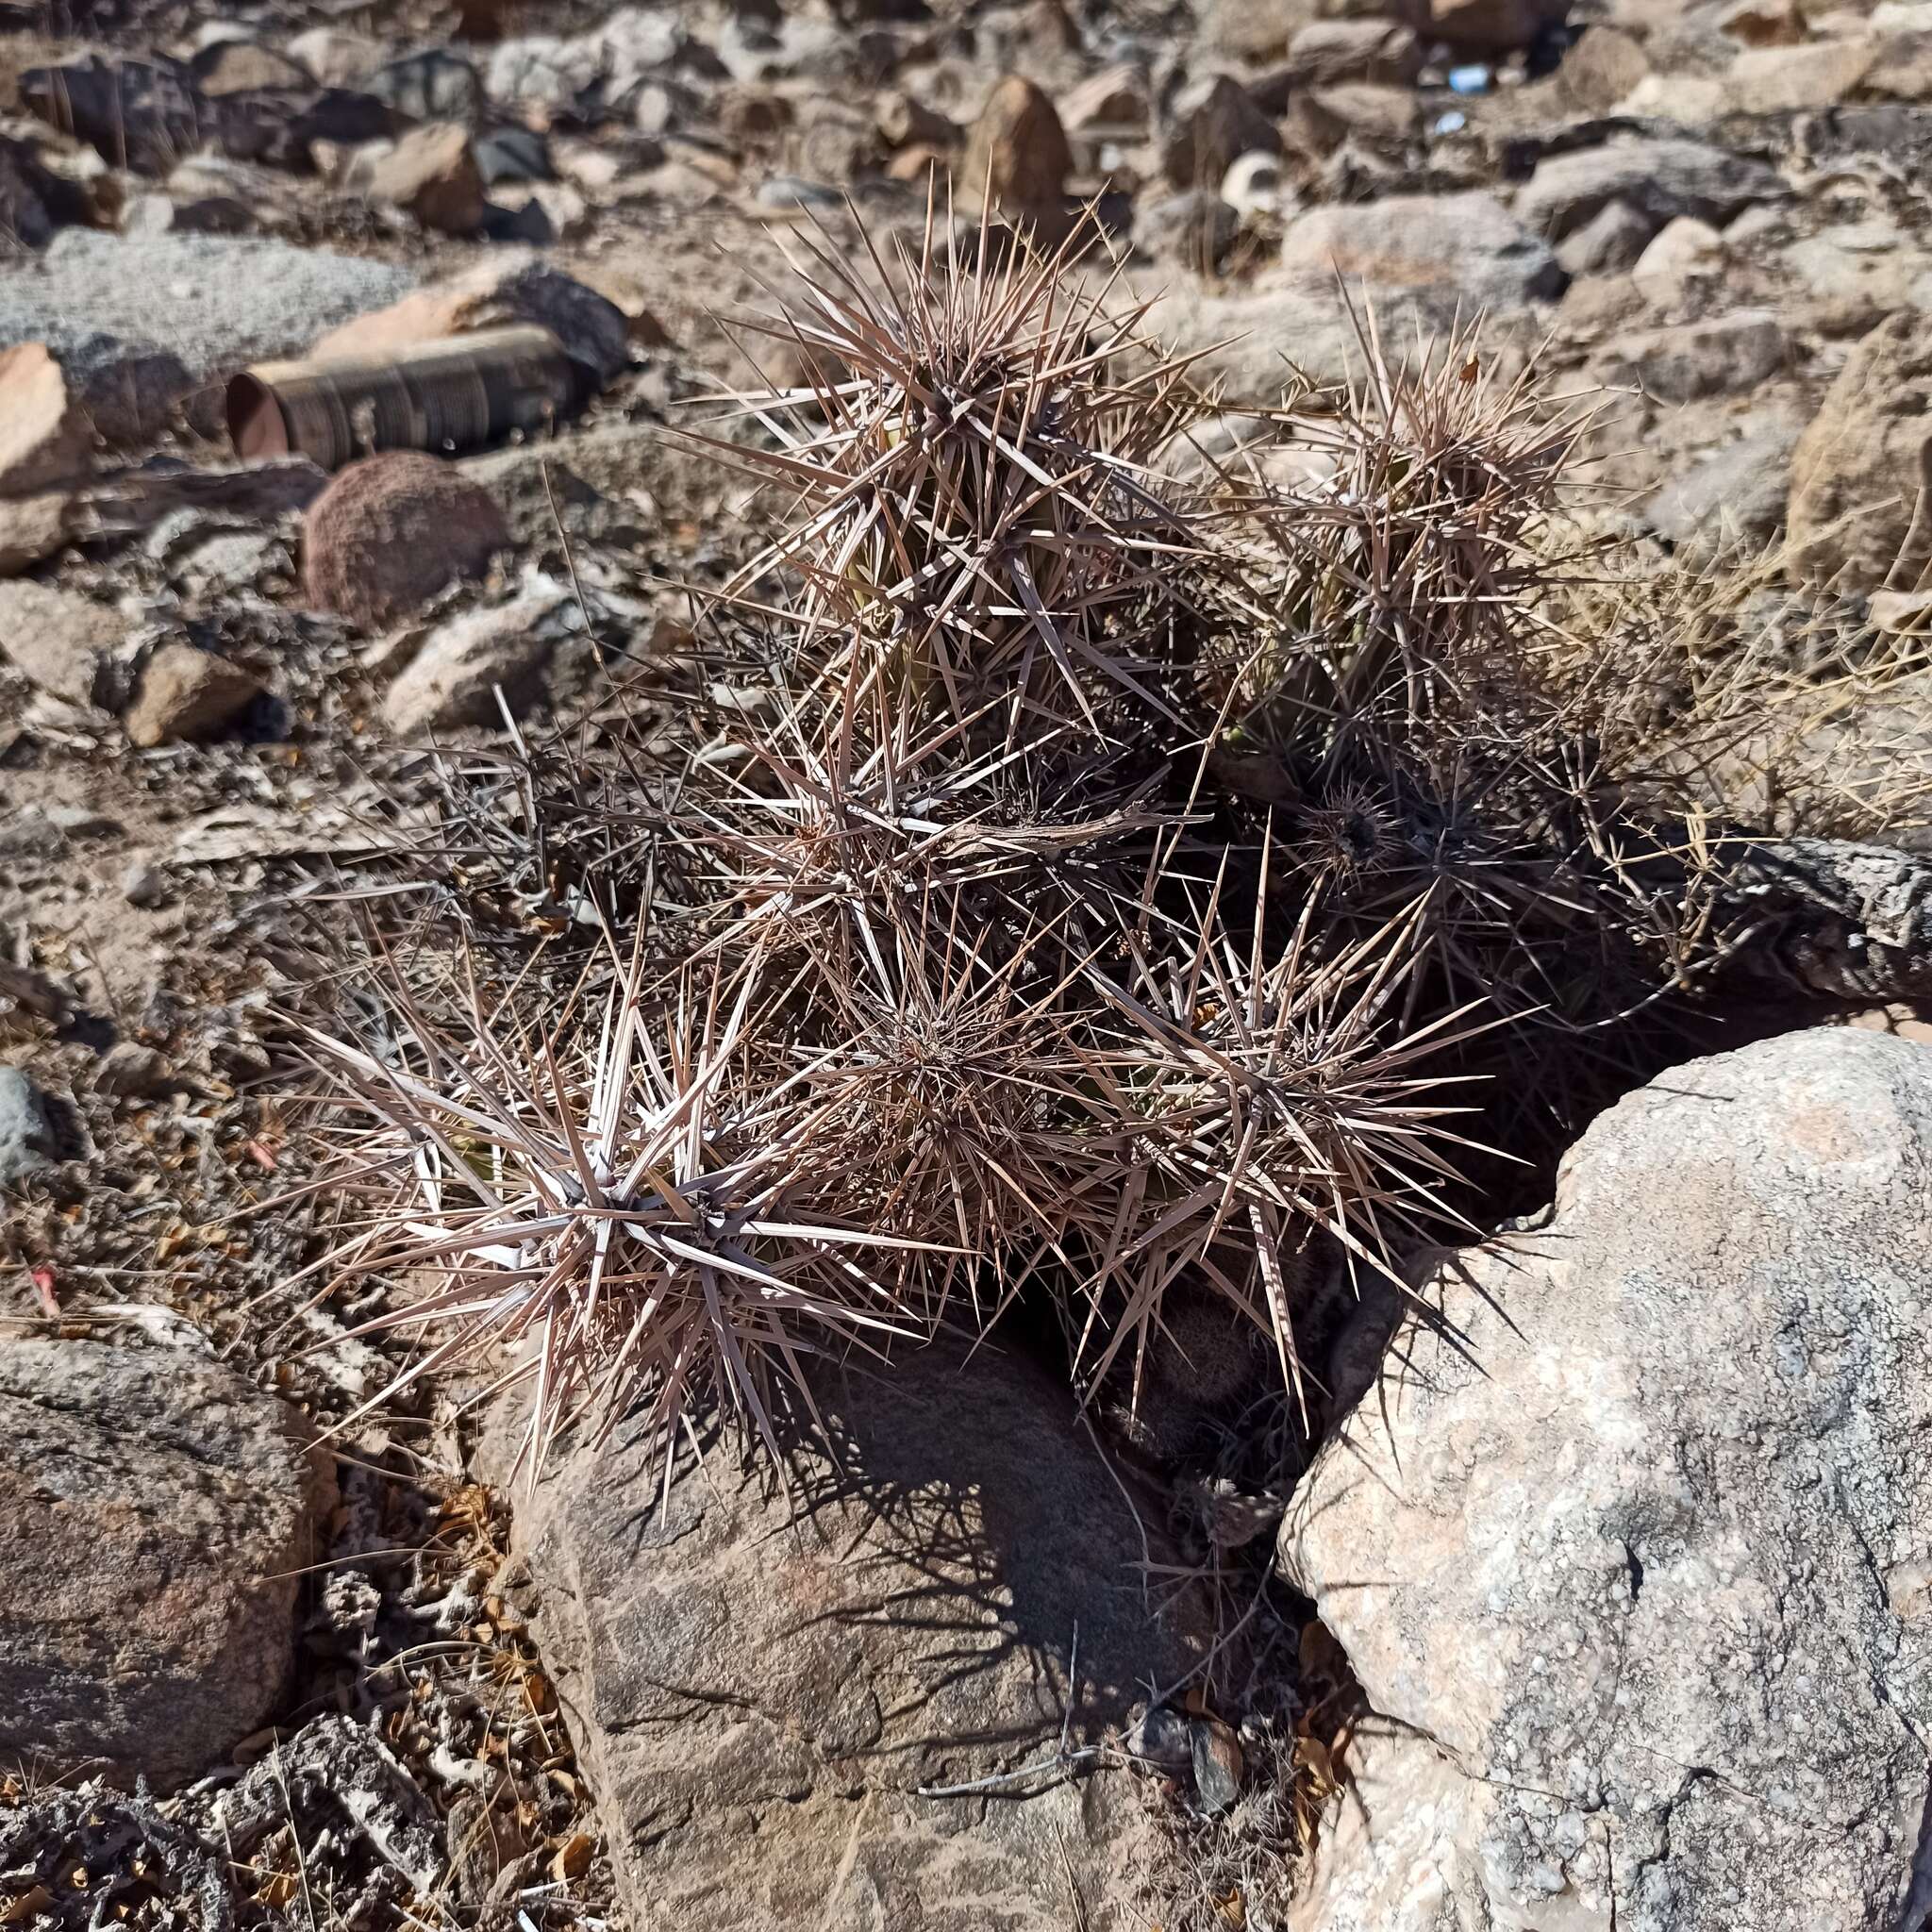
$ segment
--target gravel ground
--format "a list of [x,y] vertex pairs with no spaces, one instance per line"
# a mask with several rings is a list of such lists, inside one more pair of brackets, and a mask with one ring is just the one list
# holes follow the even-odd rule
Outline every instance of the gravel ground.
[[11,264],[0,282],[0,347],[31,341],[47,343],[89,400],[109,401],[128,370],[148,372],[141,380],[154,401],[142,404],[130,428],[144,427],[147,409],[167,408],[161,392],[174,385],[177,395],[243,362],[301,351],[322,330],[395,299],[416,284],[417,275],[404,267],[264,240],[205,236],[121,237],[85,228],[66,228],[32,264]]

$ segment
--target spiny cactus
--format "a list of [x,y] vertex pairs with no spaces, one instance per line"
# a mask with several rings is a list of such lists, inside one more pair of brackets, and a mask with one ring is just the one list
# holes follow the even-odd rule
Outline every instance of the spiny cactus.
[[1405,360],[1387,355],[1370,315],[1357,323],[1366,373],[1318,414],[1307,400],[1285,412],[1293,437],[1324,474],[1319,480],[1261,491],[1243,518],[1252,589],[1269,620],[1257,634],[1235,635],[1214,669],[1228,683],[1226,748],[1257,748],[1305,766],[1349,770],[1405,753],[1442,722],[1458,719],[1500,727],[1542,680],[1540,654],[1548,638],[1542,593],[1553,574],[1552,543],[1568,460],[1588,416],[1551,412],[1525,371],[1504,384],[1486,366],[1474,330],[1457,332]]
[[[918,1345],[942,1323],[989,1327],[1024,1293],[1058,1308],[1079,1388],[1131,1406],[1172,1310],[1207,1300],[1237,1314],[1297,1384],[1297,1285],[1317,1260],[1399,1275],[1404,1249],[1464,1218],[1488,1073],[1510,1072],[1484,1126],[1589,1105],[1575,1070],[1623,1054],[1628,1017],[1674,994],[1737,936],[1686,746],[1742,741],[1768,707],[1763,677],[1708,678],[1729,645],[1687,651],[1658,604],[1592,652],[1588,582],[1560,513],[1578,419],[1488,375],[1472,336],[1402,364],[1363,323],[1364,381],[1283,410],[1305,425],[1326,400],[1327,480],[1285,490],[1236,459],[1177,485],[1159,459],[1208,407],[1066,251],[973,267],[927,235],[844,261],[823,235],[803,244],[800,314],[774,322],[823,374],[806,388],[739,397],[771,440],[742,456],[771,486],[776,531],[703,614],[688,654],[651,672],[679,701],[588,746],[447,761],[444,822],[369,908],[416,905],[409,947],[374,950],[379,1020],[309,1040],[340,1102],[347,1221],[324,1274],[433,1282],[391,1320],[437,1335],[417,1374],[464,1354],[536,1382],[532,1466],[572,1421],[642,1407],[668,1443],[696,1406],[735,1418],[771,1449],[809,1407],[808,1356]],[[1635,661],[1704,682],[1689,714],[1629,691]],[[757,704],[712,704],[709,667],[748,666]]]
[[717,445],[785,496],[780,533],[737,575],[725,596],[746,598],[793,576],[803,589],[789,604],[798,691],[836,730],[907,760],[970,718],[978,735],[1015,747],[1063,725],[1108,739],[1122,711],[1176,725],[1179,717],[1162,687],[1186,611],[1190,569],[1205,558],[1203,508],[1155,484],[1152,458],[1200,405],[1185,384],[1186,361],[1162,359],[1139,333],[1146,304],[1115,310],[1110,281],[1081,292],[1069,275],[1078,241],[1042,257],[1013,249],[996,270],[967,265],[950,239],[935,246],[930,212],[924,247],[865,245],[866,275],[811,239],[797,269],[803,312],[746,321],[744,331],[795,343],[808,358],[832,358],[843,380],[737,398],[771,433],[773,448]]
[[817,1108],[747,1075],[767,1048],[752,1001],[701,971],[682,973],[652,1000],[633,958],[594,1011],[545,1014],[541,1033],[519,1026],[471,985],[469,1003],[433,1025],[404,997],[388,1010],[388,1039],[358,1043],[311,1031],[315,1064],[356,1107],[343,1155],[358,1224],[318,1264],[337,1278],[430,1277],[427,1292],[366,1328],[437,1328],[442,1336],[401,1379],[406,1383],[460,1357],[498,1364],[536,1384],[526,1451],[535,1469],[563,1424],[588,1412],[608,1424],[642,1402],[669,1446],[694,1401],[715,1404],[755,1429],[773,1451],[801,1355],[927,1332],[898,1291],[904,1238],[795,1211],[814,1192],[808,1148]]

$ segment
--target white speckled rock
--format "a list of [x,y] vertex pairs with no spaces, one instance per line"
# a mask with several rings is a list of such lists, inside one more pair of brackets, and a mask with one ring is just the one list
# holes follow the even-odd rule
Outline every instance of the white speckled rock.
[[1312,1469],[1281,1530],[1280,1564],[1343,1643],[1375,1708],[1421,1736],[1384,1746],[1377,1774],[1383,1832],[1340,1831],[1325,1848],[1298,1924],[1337,1932],[1535,1927],[1549,1932],[1919,1932],[1932,1897],[1932,1053],[1905,1039],[1819,1028],[1673,1070],[1600,1118],[1564,1163],[1554,1211],[1541,1226],[1456,1257],[1431,1288],[1456,1341],[1422,1333]]

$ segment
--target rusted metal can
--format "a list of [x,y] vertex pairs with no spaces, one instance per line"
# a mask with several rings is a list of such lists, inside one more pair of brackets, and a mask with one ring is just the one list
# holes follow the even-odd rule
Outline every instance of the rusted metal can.
[[556,337],[540,326],[519,325],[411,345],[390,356],[359,356],[263,363],[234,376],[226,391],[226,418],[233,447],[244,458],[299,453],[329,471],[381,449],[408,449],[448,454],[478,448],[513,432],[546,430],[574,412],[583,399],[580,380]]

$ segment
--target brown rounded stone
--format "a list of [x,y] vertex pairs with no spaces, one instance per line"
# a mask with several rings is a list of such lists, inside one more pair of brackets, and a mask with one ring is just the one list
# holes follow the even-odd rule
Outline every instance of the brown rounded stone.
[[381,629],[401,620],[451,582],[482,577],[491,554],[508,546],[511,539],[499,506],[485,491],[436,458],[413,452],[386,452],[343,469],[310,508],[304,525],[305,593],[310,607],[342,616],[363,629]]

